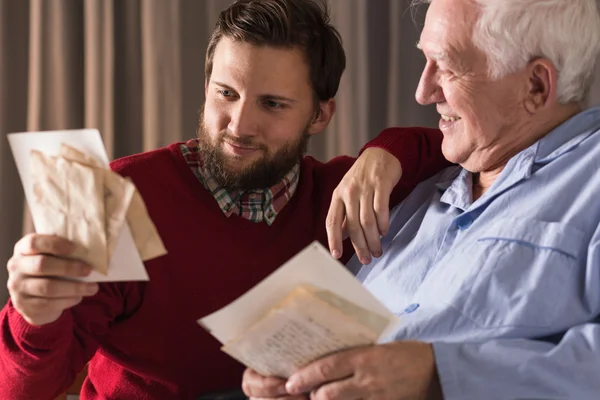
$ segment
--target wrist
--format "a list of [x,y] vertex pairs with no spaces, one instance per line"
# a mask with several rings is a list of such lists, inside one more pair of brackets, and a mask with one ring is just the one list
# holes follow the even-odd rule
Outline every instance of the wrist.
[[34,325],[28,322],[14,307],[10,301],[7,311],[11,332],[14,338],[20,342],[27,343],[30,347],[38,349],[52,349],[56,340],[60,340],[70,330],[71,324],[71,313],[65,310],[58,319],[50,323],[42,325]]
[[372,155],[375,160],[380,164],[383,170],[385,170],[386,175],[393,176],[396,184],[399,181],[402,175],[402,165],[400,160],[392,153],[388,150],[382,147],[374,147],[376,146],[367,148],[363,151],[363,154],[368,155]]

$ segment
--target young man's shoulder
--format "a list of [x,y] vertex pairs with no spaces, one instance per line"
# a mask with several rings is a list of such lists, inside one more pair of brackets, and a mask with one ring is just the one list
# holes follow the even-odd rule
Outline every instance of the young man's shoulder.
[[163,170],[167,167],[176,163],[177,153],[181,154],[180,147],[182,143],[176,142],[166,146],[153,150],[135,154],[116,159],[110,163],[111,169],[123,176],[134,176],[141,173],[146,174],[150,174],[154,171]]
[[303,157],[301,168],[301,174],[310,176],[315,183],[321,183],[329,185],[337,185],[345,174],[353,164],[356,158],[345,156],[338,156],[326,162],[321,161],[309,155]]
[[346,170],[350,168],[356,160],[356,158],[348,156],[342,155],[334,157],[329,160],[325,162],[318,159],[310,155],[303,156],[302,165],[302,169],[308,169],[319,174],[320,173],[325,173],[329,172],[333,170]]

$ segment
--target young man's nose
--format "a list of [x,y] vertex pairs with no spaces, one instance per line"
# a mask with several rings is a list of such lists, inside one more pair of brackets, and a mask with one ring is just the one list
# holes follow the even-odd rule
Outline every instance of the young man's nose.
[[254,105],[247,102],[239,102],[232,111],[230,121],[228,127],[229,131],[235,136],[240,137],[244,137],[255,136],[258,132],[260,117],[259,111]]

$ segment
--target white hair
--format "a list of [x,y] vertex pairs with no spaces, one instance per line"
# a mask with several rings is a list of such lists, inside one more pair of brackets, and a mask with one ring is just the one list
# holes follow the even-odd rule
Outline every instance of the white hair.
[[[580,102],[585,99],[592,84],[596,60],[600,54],[600,16],[596,0],[471,0],[480,6],[480,13],[473,32],[473,43],[487,55],[490,75],[492,79],[498,79],[522,69],[534,58],[544,58],[552,62],[558,72],[557,98],[560,103]],[[436,0],[413,0],[413,4],[428,3]]]

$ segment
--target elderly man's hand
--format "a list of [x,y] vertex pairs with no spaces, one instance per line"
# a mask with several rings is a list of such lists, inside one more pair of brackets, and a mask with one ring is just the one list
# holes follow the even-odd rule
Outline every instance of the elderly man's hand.
[[285,400],[308,400],[308,397],[302,394],[298,395],[290,395],[286,390],[285,385],[286,381],[285,380],[273,377],[264,377],[253,370],[248,368],[244,373],[243,377],[242,388],[245,394],[251,399],[261,399],[266,400],[270,399]]
[[342,254],[344,236],[349,235],[359,259],[364,265],[371,262],[371,255],[379,257],[382,253],[380,236],[387,233],[389,225],[389,200],[393,189],[398,182],[402,174],[402,169],[400,163],[396,157],[381,148],[368,148],[361,155],[339,184],[333,193],[332,200],[326,221],[326,226],[330,251],[334,258],[339,258]]
[[310,400],[351,400],[355,399],[370,400],[426,400],[442,399],[441,390],[438,382],[432,345],[424,343],[407,341],[353,349],[331,355],[314,362],[303,368],[290,377],[285,387],[289,394],[311,393]]

